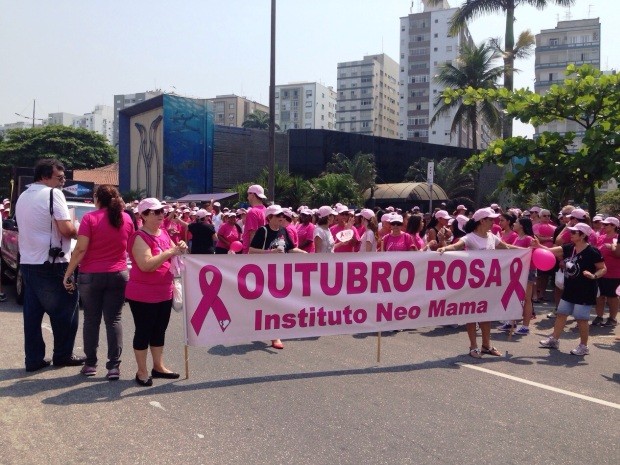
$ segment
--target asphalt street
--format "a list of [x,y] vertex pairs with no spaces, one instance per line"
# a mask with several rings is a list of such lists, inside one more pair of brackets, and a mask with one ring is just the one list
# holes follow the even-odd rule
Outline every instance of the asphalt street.
[[[239,345],[189,349],[189,380],[155,380],[152,388],[137,387],[133,379],[136,367],[131,347],[134,326],[128,307],[124,308],[124,351],[120,381],[110,382],[105,379],[104,360],[96,377],[81,377],[78,368],[48,368],[32,374],[23,369],[23,340],[21,307],[15,304],[12,287],[5,286],[10,301],[0,303],[3,349],[0,353],[0,464],[487,464],[616,464],[620,462],[620,344],[610,328],[593,328],[590,342],[591,356],[575,357],[568,353],[577,343],[576,324],[567,326],[559,351],[538,348],[538,340],[547,335],[553,321],[544,317],[550,306],[537,304],[538,319],[534,320],[530,336],[508,336],[493,330],[493,344],[505,355],[501,358],[486,356],[480,360],[469,358],[467,337],[463,328],[433,328],[382,334],[381,361],[377,363],[377,334],[341,336],[286,341],[282,352],[269,347],[267,340]],[[170,368],[184,373],[182,315],[173,314],[166,344],[166,359]],[[52,336],[48,319],[43,326],[50,357]],[[99,356],[105,360],[105,334],[102,327]],[[81,332],[76,343],[76,352],[81,354]]]

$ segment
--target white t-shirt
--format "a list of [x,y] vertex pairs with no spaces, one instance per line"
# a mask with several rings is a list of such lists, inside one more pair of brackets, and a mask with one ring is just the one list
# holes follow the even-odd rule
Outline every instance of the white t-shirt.
[[366,252],[367,248],[366,243],[370,241],[371,247],[370,252],[377,252],[377,243],[376,239],[375,234],[372,230],[368,229],[364,233],[360,240],[361,243],[359,251],[362,252]]
[[486,237],[481,237],[473,232],[465,235],[461,239],[465,244],[467,250],[494,250],[501,241],[500,239],[489,231]]
[[[55,221],[52,221],[49,210],[50,196],[50,188],[42,184],[35,183],[20,195],[15,206],[15,215],[19,229],[19,244],[20,262],[24,264],[42,264],[49,259],[50,242],[52,247],[62,247],[64,257],[58,257],[55,262],[69,262],[71,250],[71,240],[61,236]],[[64,195],[60,189],[54,189],[53,198],[53,211],[55,220],[67,220],[71,219]]]
[[222,220],[222,214],[220,213],[216,215],[215,214],[212,218],[212,221],[214,228],[216,232],[218,231],[223,221]]
[[314,231],[313,239],[317,237],[321,238],[321,249],[317,248],[315,249],[315,253],[332,253],[335,241],[331,232],[329,229],[325,229],[319,226],[317,226]]

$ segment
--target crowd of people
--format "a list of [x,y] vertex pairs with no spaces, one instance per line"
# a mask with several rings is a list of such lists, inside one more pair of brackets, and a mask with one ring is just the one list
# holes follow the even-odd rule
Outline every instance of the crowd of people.
[[[471,212],[462,204],[449,213],[444,204],[430,213],[422,213],[417,205],[407,212],[390,206],[383,210],[353,209],[340,203],[312,208],[304,205],[294,209],[268,203],[263,187],[252,184],[247,191],[247,208],[229,209],[215,201],[183,204],[148,198],[126,206],[114,186],[99,186],[93,199],[98,209],[85,215],[77,230],[59,189],[64,181],[64,166],[55,160],[41,160],[35,168],[35,182],[19,197],[15,213],[20,227],[20,250],[25,285],[24,318],[26,371],[34,371],[49,365],[40,329],[43,313],[49,314],[54,336],[53,364],[57,366],[82,366],[81,374],[93,377],[97,371],[97,350],[101,318],[105,322],[108,344],[107,379],[119,379],[122,348],[121,310],[127,300],[136,326],[132,345],[138,368],[134,381],[141,386],[152,386],[152,378],[179,378],[179,374],[168,369],[163,362],[163,348],[172,305],[173,277],[176,257],[183,254],[288,253],[367,253],[435,251],[442,254],[457,250],[475,251],[492,249],[541,248],[549,250],[558,259],[555,268],[545,271],[529,268],[521,325],[514,321],[501,322],[497,329],[521,336],[529,335],[529,324],[535,316],[533,304],[545,298],[551,276],[555,310],[546,316],[556,319],[552,335],[539,342],[542,347],[558,348],[560,335],[570,315],[577,321],[581,343],[570,353],[581,356],[588,354],[589,325],[616,327],[620,287],[620,250],[617,245],[620,222],[616,216],[590,218],[586,211],[567,204],[556,216],[540,207],[502,209],[497,203]],[[499,356],[502,352],[491,345],[492,322],[468,323],[469,355],[477,359],[485,355]],[[84,308],[84,358],[72,354],[78,324],[77,289]],[[284,349],[281,339],[271,340],[272,348]],[[149,374],[146,361],[150,350],[153,366]],[[78,241],[72,254],[69,246],[71,237]],[[559,269],[563,275],[563,285],[554,278]],[[590,311],[594,306],[597,315],[590,324]],[[63,252],[52,257],[55,246]],[[482,340],[478,348],[478,330]]]

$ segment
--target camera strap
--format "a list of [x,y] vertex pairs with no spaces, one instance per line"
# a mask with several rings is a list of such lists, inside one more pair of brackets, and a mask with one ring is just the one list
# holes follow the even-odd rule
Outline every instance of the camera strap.
[[[50,217],[50,239],[49,250],[53,249],[52,248],[53,225],[54,218],[53,197],[54,190],[53,186],[50,190],[49,207]],[[60,235],[60,249],[62,249],[62,235]],[[54,263],[56,259],[56,255],[52,258],[52,263]]]

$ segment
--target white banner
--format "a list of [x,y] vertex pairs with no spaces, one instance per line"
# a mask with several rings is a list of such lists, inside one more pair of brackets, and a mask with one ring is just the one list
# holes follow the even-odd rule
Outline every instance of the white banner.
[[383,331],[470,322],[517,319],[521,317],[531,253],[530,249],[466,252],[448,252],[443,255],[433,252],[410,252],[310,254],[204,255],[189,255],[184,258],[185,267],[183,274],[186,327],[186,344],[193,346],[206,346],[264,340],[298,338]]

